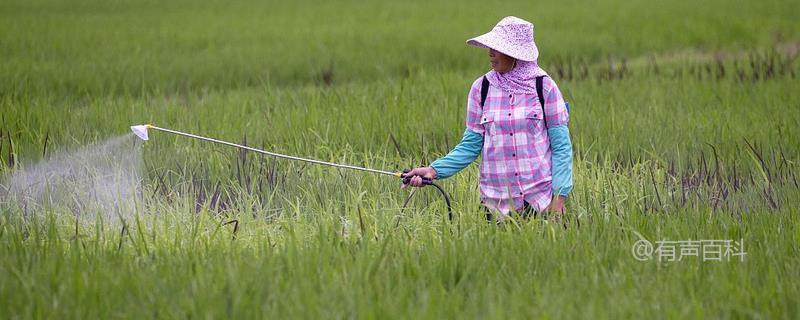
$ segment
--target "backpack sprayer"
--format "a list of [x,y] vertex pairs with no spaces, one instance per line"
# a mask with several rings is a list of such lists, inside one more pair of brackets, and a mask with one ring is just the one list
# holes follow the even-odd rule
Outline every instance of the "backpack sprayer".
[[[148,129],[152,129],[173,134],[196,139],[234,147],[255,152],[280,158],[311,163],[345,169],[351,169],[360,171],[392,176],[401,178],[404,184],[408,184],[412,177],[405,174],[410,171],[406,169],[402,172],[393,172],[328,162],[275,153],[229,142],[182,132],[154,126],[149,123],[144,125],[136,125],[130,127],[134,134],[142,140],[149,140]],[[430,185],[438,189],[444,198],[447,206],[449,220],[453,220],[452,210],[449,195],[437,184],[428,178],[422,177],[423,185]]]

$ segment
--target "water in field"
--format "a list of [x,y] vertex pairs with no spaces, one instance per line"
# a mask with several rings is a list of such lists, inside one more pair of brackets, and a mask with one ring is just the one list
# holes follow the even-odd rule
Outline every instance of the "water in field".
[[114,220],[132,215],[135,211],[141,192],[142,144],[132,133],[113,138],[74,150],[57,152],[38,163],[20,167],[1,180],[0,192],[3,196],[2,205],[12,212],[19,212],[29,217],[40,215],[47,211],[59,214],[71,214],[80,219],[90,221],[100,217],[107,220]]

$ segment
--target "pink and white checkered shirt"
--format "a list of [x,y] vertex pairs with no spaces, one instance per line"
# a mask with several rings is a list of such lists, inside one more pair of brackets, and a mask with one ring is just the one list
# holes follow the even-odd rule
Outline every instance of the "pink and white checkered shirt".
[[480,104],[482,76],[472,84],[469,96],[466,125],[471,130],[484,136],[480,174],[480,189],[482,203],[491,209],[496,209],[507,215],[512,207],[521,210],[525,201],[540,213],[550,204],[552,196],[551,154],[548,135],[542,116],[546,115],[548,127],[568,124],[569,117],[564,100],[555,82],[547,76],[543,80],[543,93],[545,97],[545,114],[536,94],[512,94],[492,85],[489,88],[483,109]]

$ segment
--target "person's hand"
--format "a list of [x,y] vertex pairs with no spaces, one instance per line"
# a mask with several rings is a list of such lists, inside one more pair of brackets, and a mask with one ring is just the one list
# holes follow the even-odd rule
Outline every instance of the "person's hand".
[[423,187],[422,177],[430,179],[435,179],[438,173],[431,167],[417,167],[404,174],[403,177],[411,176],[411,178],[408,185],[402,184],[401,188],[405,188],[409,185],[416,187]]
[[555,195],[552,200],[546,211],[550,213],[554,213],[558,215],[564,214],[565,210],[565,200],[566,198],[560,195]]
[[[566,197],[559,195],[554,195],[551,203],[546,210],[548,216],[551,216],[551,221],[556,223],[560,223],[565,213],[565,205]],[[566,220],[563,225],[566,230],[567,227]]]

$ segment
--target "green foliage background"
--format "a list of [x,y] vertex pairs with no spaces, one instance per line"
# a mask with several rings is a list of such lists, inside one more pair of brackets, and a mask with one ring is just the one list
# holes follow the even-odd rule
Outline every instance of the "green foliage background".
[[[477,164],[441,183],[454,199],[455,222],[445,220],[443,203],[432,190],[420,189],[404,207],[409,194],[390,178],[271,159],[156,132],[144,147],[145,171],[141,209],[123,220],[88,221],[57,207],[28,217],[11,203],[0,211],[0,311],[2,318],[388,318],[527,318],[718,317],[789,318],[798,312],[798,167],[800,103],[797,56],[800,45],[799,3],[795,1],[501,1],[402,1],[10,1],[0,4],[0,174],[12,175],[61,150],[74,149],[126,133],[131,124],[149,123],[295,155],[389,170],[426,164],[450,150],[462,135],[468,85],[489,69],[485,51],[464,45],[467,38],[486,32],[503,16],[515,15],[534,22],[542,67],[549,71],[572,106],[570,128],[575,150],[575,188],[564,220],[512,221],[500,227],[484,223],[476,189]],[[678,262],[636,261],[629,250],[638,239],[659,240],[720,239],[744,240],[745,261],[712,262],[690,257]],[[232,228],[231,220],[239,221],[235,240]]]

